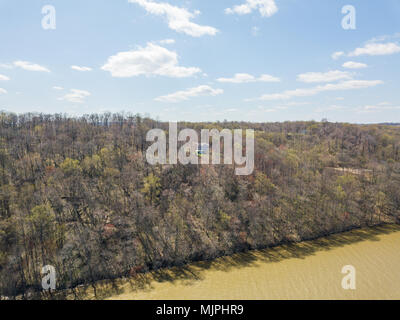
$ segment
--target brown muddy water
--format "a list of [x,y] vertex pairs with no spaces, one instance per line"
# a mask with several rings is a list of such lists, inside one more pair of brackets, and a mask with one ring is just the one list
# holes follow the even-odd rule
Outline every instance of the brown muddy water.
[[[228,257],[223,257],[210,262],[193,263],[184,267],[167,269],[137,276],[136,279],[122,280],[100,284],[101,290],[97,290],[97,298],[146,300],[151,299],[261,299],[400,299],[400,226],[388,225],[380,227],[360,229],[315,240],[238,254]],[[342,280],[345,275],[341,273],[344,265],[353,265],[356,271],[356,290],[346,290],[342,289]],[[86,297],[92,296],[91,289],[85,292]]]

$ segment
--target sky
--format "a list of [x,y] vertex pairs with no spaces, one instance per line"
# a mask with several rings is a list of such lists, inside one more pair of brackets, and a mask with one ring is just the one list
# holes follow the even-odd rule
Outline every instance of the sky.
[[74,115],[108,112],[121,112],[138,113],[166,121],[243,121],[262,122],[307,120],[360,123],[400,122],[400,0],[329,0],[111,0],[0,0],[0,110],[18,113],[28,112],[63,113]]

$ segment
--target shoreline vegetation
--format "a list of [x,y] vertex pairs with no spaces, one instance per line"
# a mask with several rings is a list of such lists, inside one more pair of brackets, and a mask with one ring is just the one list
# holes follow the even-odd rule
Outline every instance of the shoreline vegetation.
[[[224,256],[208,261],[195,261],[183,266],[179,266],[151,271],[144,273],[139,273],[132,277],[98,281],[93,285],[81,285],[75,288],[65,290],[61,292],[43,293],[35,297],[39,299],[95,300],[112,299],[135,299],[135,296],[145,295],[150,297],[156,286],[160,284],[170,283],[170,287],[178,286],[187,287],[193,287],[193,299],[199,299],[196,295],[196,282],[202,282],[206,277],[207,272],[220,272],[228,273],[233,270],[245,268],[253,269],[259,267],[260,263],[265,264],[278,263],[290,259],[296,259],[303,260],[309,257],[340,248],[346,248],[364,242],[379,242],[383,236],[398,233],[397,240],[400,240],[400,224],[383,224],[378,226],[354,229],[314,239],[310,239],[295,243],[285,243],[272,247],[235,253],[230,256]],[[166,294],[161,298],[164,300],[173,299]],[[323,297],[316,296],[312,299],[322,299]],[[231,297],[222,297],[221,299],[234,299]],[[200,298],[206,300],[211,299],[203,296]],[[308,284],[298,283],[300,287]],[[336,272],[340,276],[340,268]],[[344,294],[344,298],[352,297]],[[256,299],[263,299],[262,296]],[[340,260],[340,256],[335,258]]]
[[146,162],[145,154],[150,143],[146,141],[146,132],[157,127],[168,132],[168,123],[130,114],[94,114],[75,118],[59,115],[0,113],[0,296],[31,298],[41,289],[41,267],[52,264],[57,272],[57,286],[60,290],[85,285],[97,290],[95,285],[99,280],[132,277],[175,266],[181,267],[195,261],[211,261],[220,256],[231,256],[236,253],[318,238],[352,229],[400,222],[400,129],[395,126],[319,122],[249,123],[242,122],[178,123],[178,129],[253,129],[255,133],[255,170],[251,176],[236,176],[232,165],[199,165],[151,166]]

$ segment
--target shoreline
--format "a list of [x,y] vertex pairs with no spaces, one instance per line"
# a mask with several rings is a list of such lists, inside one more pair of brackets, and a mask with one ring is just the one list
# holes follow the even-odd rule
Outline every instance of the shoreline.
[[175,266],[167,268],[162,268],[138,274],[134,277],[124,277],[98,281],[93,285],[81,285],[72,289],[68,289],[64,290],[60,293],[55,293],[50,297],[47,293],[44,298],[51,299],[119,299],[118,297],[151,291],[154,285],[168,283],[172,285],[192,285],[200,281],[204,280],[204,274],[211,270],[228,273],[235,268],[248,268],[255,267],[259,261],[271,264],[293,259],[304,259],[322,252],[329,252],[332,250],[368,241],[380,241],[379,237],[392,234],[400,231],[400,225],[394,224],[382,224],[374,227],[354,228],[349,231],[335,233],[325,236],[298,242],[286,243],[275,246],[235,253],[233,255],[223,256],[207,261],[199,261],[191,262],[182,266]]

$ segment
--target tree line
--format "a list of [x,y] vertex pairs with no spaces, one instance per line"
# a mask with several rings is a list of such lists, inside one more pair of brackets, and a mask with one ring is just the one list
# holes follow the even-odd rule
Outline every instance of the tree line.
[[192,261],[205,260],[242,251],[309,239],[360,227],[400,221],[400,127],[385,125],[362,125],[322,122],[250,123],[245,122],[179,123],[179,128],[206,129],[255,129],[255,170],[251,176],[235,176],[233,165],[148,165],[145,156],[147,147],[146,134],[150,129],[161,128],[168,132],[168,123],[128,113],[110,114],[93,114],[75,118],[60,114],[17,114],[1,112],[0,117],[0,296],[15,296],[41,290],[41,266],[52,265],[57,269],[57,289],[73,288],[81,284],[94,284],[99,280],[129,276],[159,268],[185,264]]

